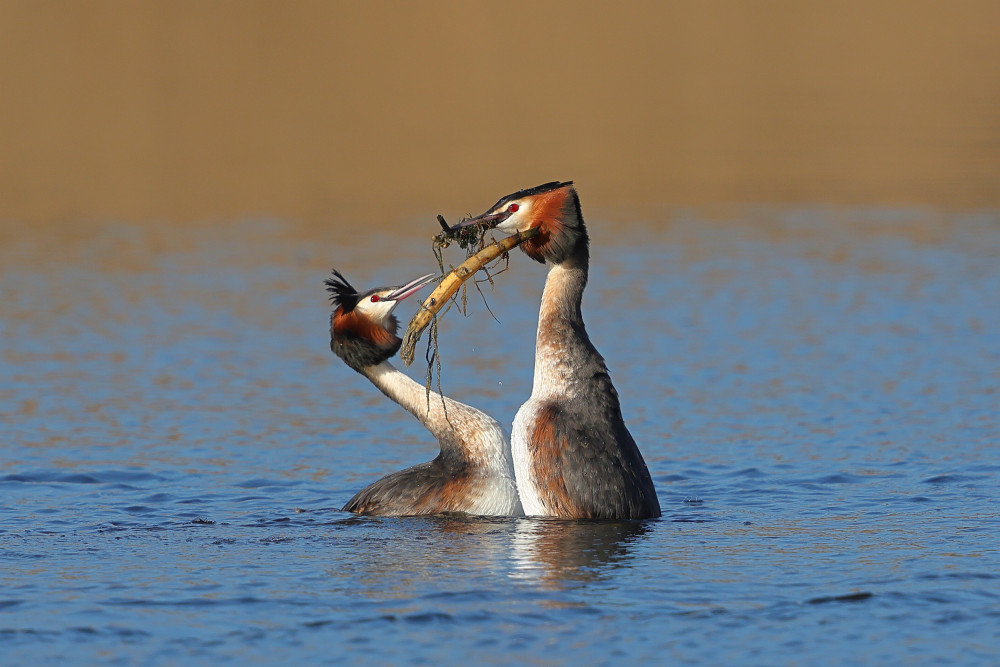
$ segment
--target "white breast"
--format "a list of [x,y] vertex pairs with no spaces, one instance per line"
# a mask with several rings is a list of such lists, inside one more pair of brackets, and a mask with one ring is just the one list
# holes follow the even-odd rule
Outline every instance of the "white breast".
[[455,421],[461,423],[461,431],[468,435],[465,440],[469,456],[480,465],[480,483],[467,511],[472,514],[487,516],[524,516],[517,489],[511,456],[504,433],[499,423],[484,413],[456,402],[451,403]]
[[482,494],[472,503],[467,511],[471,514],[482,516],[520,516],[524,515],[514,480],[510,479],[498,479],[494,478],[489,480]]
[[525,516],[543,516],[547,514],[539,496],[538,489],[532,471],[532,463],[528,445],[528,437],[536,418],[538,402],[532,397],[518,411],[514,419],[511,437],[511,450],[518,494]]

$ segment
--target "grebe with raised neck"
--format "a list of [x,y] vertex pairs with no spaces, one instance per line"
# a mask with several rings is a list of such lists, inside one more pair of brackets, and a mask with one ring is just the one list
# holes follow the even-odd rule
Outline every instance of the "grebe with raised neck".
[[506,195],[481,216],[465,221],[462,226],[481,225],[512,233],[538,227],[540,233],[520,245],[529,257],[550,266],[542,297],[537,334],[532,395],[514,417],[511,446],[519,495],[526,514],[570,518],[637,519],[656,517],[662,515],[653,483],[641,453],[622,418],[619,398],[604,360],[589,339],[580,309],[589,271],[589,240],[577,193],[571,182],[552,182]]
[[504,432],[497,421],[479,410],[434,392],[428,397],[426,388],[395,368],[388,360],[399,351],[401,339],[397,337],[398,323],[392,312],[401,301],[432,281],[435,276],[427,275],[399,287],[382,287],[359,292],[335,269],[332,277],[325,281],[333,306],[330,329],[332,351],[350,367],[366,377],[387,396],[415,416],[439,440],[440,452],[435,459],[388,475],[359,491],[342,510],[369,515],[416,515],[455,512],[491,516],[522,516],[523,512],[517,492],[510,450]]

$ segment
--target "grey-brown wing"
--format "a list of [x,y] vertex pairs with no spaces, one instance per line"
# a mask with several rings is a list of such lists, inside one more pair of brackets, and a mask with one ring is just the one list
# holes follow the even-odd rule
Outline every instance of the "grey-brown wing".
[[389,474],[360,491],[344,506],[342,510],[366,515],[401,516],[463,511],[463,486],[469,482],[468,472],[460,461],[454,461],[443,455],[431,461]]

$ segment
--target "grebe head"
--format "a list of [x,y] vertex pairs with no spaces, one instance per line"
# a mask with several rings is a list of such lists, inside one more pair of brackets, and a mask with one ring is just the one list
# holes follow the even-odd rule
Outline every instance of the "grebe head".
[[434,280],[434,274],[429,274],[398,287],[382,287],[359,292],[337,271],[333,269],[333,276],[325,281],[334,309],[331,318],[331,350],[355,370],[379,364],[395,355],[401,344],[401,340],[397,335],[398,321],[392,313],[398,303]]
[[515,192],[500,199],[496,204],[483,214],[464,222],[462,226],[483,225],[508,233],[514,233],[537,227],[540,231],[538,235],[522,243],[521,247],[528,256],[540,262],[560,263],[587,245],[588,239],[581,212],[579,198],[572,182],[560,182],[556,181]]

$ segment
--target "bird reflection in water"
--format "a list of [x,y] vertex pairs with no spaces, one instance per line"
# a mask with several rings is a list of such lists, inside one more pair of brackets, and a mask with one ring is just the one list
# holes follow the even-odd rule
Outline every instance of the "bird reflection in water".
[[642,540],[652,527],[648,522],[626,521],[563,520],[539,518],[516,519],[512,542],[513,578],[540,581],[547,587],[559,589],[577,584],[600,580],[627,561],[629,549]]
[[541,518],[475,517],[464,513],[404,518],[370,518],[352,517],[346,522],[367,534],[356,546],[366,554],[364,558],[349,559],[349,564],[341,563],[329,574],[339,580],[346,576],[355,581],[355,593],[363,597],[408,601],[435,581],[454,595],[470,593],[454,589],[456,577],[484,572],[504,572],[513,580],[551,590],[566,590],[606,579],[619,567],[626,566],[631,559],[630,552],[656,527],[652,522],[575,520]]

